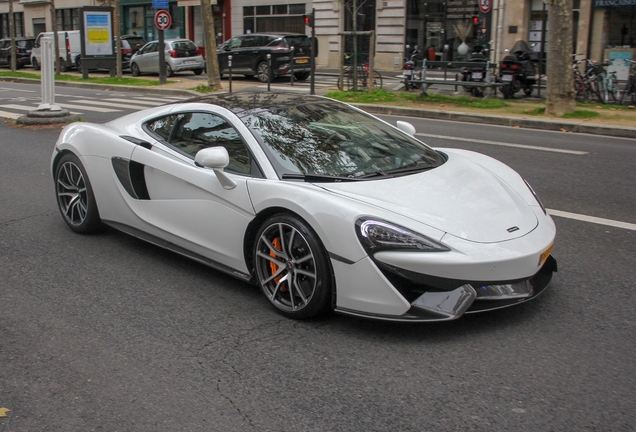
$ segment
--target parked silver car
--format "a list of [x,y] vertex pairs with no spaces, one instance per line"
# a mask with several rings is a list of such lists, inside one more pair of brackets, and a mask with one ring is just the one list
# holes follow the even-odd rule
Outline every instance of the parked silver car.
[[[205,61],[202,56],[198,53],[196,45],[191,41],[187,39],[169,39],[165,41],[165,52],[166,76],[173,76],[175,72],[190,70],[199,75],[203,72],[205,65]],[[130,60],[130,68],[133,75],[138,76],[143,73],[159,73],[159,52],[158,41],[152,41],[144,45]]]

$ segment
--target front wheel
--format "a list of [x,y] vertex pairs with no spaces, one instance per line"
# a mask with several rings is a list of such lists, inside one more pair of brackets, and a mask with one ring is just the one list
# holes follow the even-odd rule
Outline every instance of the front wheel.
[[257,239],[254,249],[254,265],[259,286],[269,301],[281,314],[294,319],[303,319],[312,317],[324,312],[330,307],[334,286],[332,272],[327,254],[317,235],[305,222],[294,216],[286,214],[279,214],[271,217],[262,225],[257,234]]
[[140,70],[137,64],[135,63],[131,63],[130,67],[132,75],[135,76],[140,76],[141,74]]
[[262,62],[258,64],[257,69],[257,77],[259,81],[263,83],[267,83],[269,80],[269,67],[267,63],[266,62]]
[[64,220],[71,230],[77,233],[85,234],[97,231],[101,228],[101,222],[96,202],[90,182],[86,172],[78,157],[71,153],[67,153],[58,161],[55,171],[55,184],[58,207]]
[[195,69],[194,68],[193,73],[198,76],[202,74],[203,73],[203,69],[201,68],[197,69]]
[[40,70],[40,66],[38,61],[37,58],[34,57],[32,61],[32,66],[35,71]]

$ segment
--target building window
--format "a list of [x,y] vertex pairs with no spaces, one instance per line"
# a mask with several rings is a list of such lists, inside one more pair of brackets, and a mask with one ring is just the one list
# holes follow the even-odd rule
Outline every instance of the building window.
[[79,8],[73,9],[56,9],[57,29],[58,31],[79,30],[80,28]]
[[[14,20],[15,36],[20,37],[24,36],[24,16],[23,12],[14,12]],[[6,38],[10,37],[9,20],[9,14],[0,14],[0,35],[2,38]]]
[[288,32],[305,34],[305,27],[304,20],[302,15],[306,13],[306,5],[304,4],[279,5],[270,5],[248,6],[243,8],[244,26],[244,33],[269,32]]

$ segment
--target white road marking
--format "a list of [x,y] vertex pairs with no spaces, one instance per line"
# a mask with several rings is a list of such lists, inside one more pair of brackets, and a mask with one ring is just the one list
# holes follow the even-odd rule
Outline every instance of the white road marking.
[[140,110],[149,108],[149,107],[141,105],[128,104],[116,103],[112,103],[106,102],[102,100],[72,100],[71,103],[87,104],[103,106],[110,107],[125,109],[136,109]]
[[[32,111],[36,110],[37,106],[29,106],[10,104],[6,104],[4,105],[0,105],[0,108],[5,108],[22,111]],[[80,114],[82,113],[71,111],[71,114]]]
[[13,113],[2,111],[0,111],[0,117],[4,118],[15,119],[22,116],[21,114]]
[[449,136],[421,133],[417,133],[414,135],[425,137],[445,139],[482,144],[494,145],[508,147],[519,148],[531,150],[535,150],[551,152],[562,153],[577,155],[586,155],[588,152],[546,147],[528,145],[508,143],[493,141]]
[[547,209],[548,213],[552,216],[560,217],[582,221],[591,223],[636,231],[636,224],[629,223],[607,219],[584,215],[567,212],[558,210],[551,209]]
[[[157,102],[138,100],[134,100],[134,102],[140,105],[144,105],[157,106],[162,104],[161,102]],[[103,99],[103,100],[113,102],[129,103],[133,100],[131,99],[125,99],[111,98]]]
[[71,104],[61,103],[55,103],[61,107],[81,110],[88,111],[92,111],[105,113],[110,112],[119,112],[122,110],[117,109],[107,108],[103,108],[88,106]]
[[5,91],[13,91],[20,92],[35,93],[40,91],[29,90],[17,89],[10,88],[0,87],[0,90]]

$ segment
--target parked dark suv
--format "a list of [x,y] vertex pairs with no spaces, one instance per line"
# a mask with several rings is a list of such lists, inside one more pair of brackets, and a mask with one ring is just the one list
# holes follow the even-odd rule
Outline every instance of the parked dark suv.
[[271,61],[273,73],[273,77],[288,75],[291,71],[291,47],[294,47],[293,73],[297,80],[306,80],[310,74],[310,38],[303,34],[279,33],[256,33],[233,37],[218,47],[217,52],[219,67],[221,75],[229,73],[228,56],[232,54],[232,73],[244,74],[247,78],[255,76],[262,82],[268,82],[268,69],[267,54],[271,54]]
[[[30,57],[35,38],[31,37],[15,37],[16,47],[16,67],[19,68],[31,64]],[[0,65],[5,65],[10,67],[11,63],[11,38],[0,39]]]

